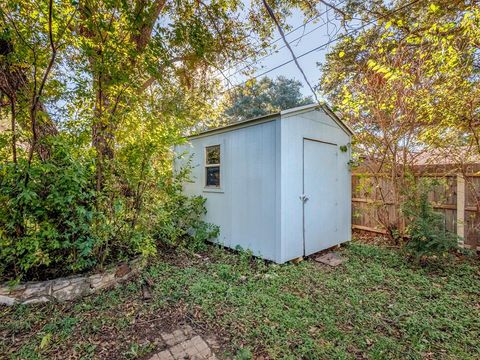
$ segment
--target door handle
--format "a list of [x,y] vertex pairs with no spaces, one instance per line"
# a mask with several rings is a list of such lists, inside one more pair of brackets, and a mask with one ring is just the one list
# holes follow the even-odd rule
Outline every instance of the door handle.
[[304,201],[304,203],[308,201],[310,199],[304,194],[303,194],[299,196],[299,198],[303,203]]

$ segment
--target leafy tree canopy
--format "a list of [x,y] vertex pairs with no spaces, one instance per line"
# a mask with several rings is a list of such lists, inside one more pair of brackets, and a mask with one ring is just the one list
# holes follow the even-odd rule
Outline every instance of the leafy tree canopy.
[[[158,241],[179,243],[189,236],[182,230],[200,227],[203,235],[209,234],[198,220],[203,210],[201,201],[185,199],[181,194],[181,184],[175,181],[172,167],[173,145],[183,141],[183,134],[201,121],[218,117],[217,98],[221,86],[220,70],[256,55],[271,39],[275,28],[261,0],[246,3],[238,0],[0,0],[0,119],[0,260],[0,278],[47,277],[60,273],[80,271],[138,254],[153,255]],[[306,0],[281,0],[270,3],[281,23],[295,8],[308,17],[316,16],[324,5]]]
[[244,86],[233,91],[228,100],[227,109],[224,113],[235,121],[248,119],[280,111],[286,109],[308,104],[313,103],[312,97],[305,97],[300,90],[302,86],[301,82],[293,79],[289,79],[280,75],[277,79],[272,79],[268,77],[264,77],[258,81],[249,82]]
[[[479,108],[478,95],[479,87],[479,51],[480,11],[477,1],[423,1],[415,2],[404,0],[389,6],[376,2],[368,3],[367,8],[354,2],[349,5],[366,20],[377,20],[360,33],[345,37],[331,52],[322,68],[321,88],[328,98],[343,115],[358,131],[363,152],[383,154],[395,161],[399,152],[445,141],[440,136],[447,135],[442,129],[450,128],[469,133],[467,137],[473,140],[477,137]],[[378,140],[385,146],[379,146]]]
[[462,157],[471,158],[466,152],[480,152],[480,96],[479,68],[480,10],[478,1],[452,0],[419,1],[405,0],[390,2],[373,0],[364,2],[350,1],[346,8],[353,18],[361,18],[372,23],[363,30],[345,37],[333,48],[322,67],[323,73],[320,84],[321,89],[330,101],[356,131],[355,148],[357,153],[367,156],[371,161],[364,164],[371,172],[387,174],[393,185],[391,191],[384,193],[380,176],[374,186],[379,190],[384,201],[377,210],[379,221],[387,230],[398,230],[400,224],[393,221],[386,203],[392,201],[398,214],[403,192],[408,192],[407,175],[413,168],[417,157],[423,152],[435,150],[451,155],[461,149]]

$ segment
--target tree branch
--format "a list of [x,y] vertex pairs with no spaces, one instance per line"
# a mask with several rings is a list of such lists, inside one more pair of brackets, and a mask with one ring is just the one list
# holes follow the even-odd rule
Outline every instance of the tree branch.
[[[141,94],[145,91],[152,85],[154,84],[157,79],[157,77],[153,76],[151,76],[138,88],[137,92],[137,96]],[[167,64],[160,65],[159,69],[157,70],[160,72],[164,70],[167,66],[177,62],[184,61],[188,59],[188,56],[178,56],[169,60]]]
[[[146,16],[146,18],[141,24],[138,30],[138,34],[133,35],[132,38],[136,45],[137,51],[141,52],[145,49],[148,44],[151,37],[152,33],[155,23],[164,7],[166,3],[166,0],[156,0],[152,8]],[[140,0],[137,2],[139,9],[142,9],[145,7],[145,0]],[[140,14],[142,10],[140,10]]]
[[[49,38],[49,42],[51,50],[51,54],[50,59],[41,81],[37,91],[36,75],[34,81],[35,83],[32,103],[30,111],[30,116],[32,132],[33,137],[31,146],[28,157],[28,164],[30,165],[33,157],[33,153],[38,141],[37,126],[37,115],[39,108],[40,110],[39,102],[49,75],[50,74],[54,63],[56,59],[57,50],[55,46],[53,35],[53,0],[49,0],[48,29]],[[40,156],[43,160],[49,155],[44,153],[40,152]],[[26,183],[28,180],[28,171],[27,173]]]

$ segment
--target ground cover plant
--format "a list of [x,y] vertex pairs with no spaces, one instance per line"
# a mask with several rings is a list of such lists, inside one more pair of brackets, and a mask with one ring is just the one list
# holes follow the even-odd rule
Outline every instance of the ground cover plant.
[[[1,309],[0,338],[0,352],[7,358],[41,359],[74,357],[93,358],[145,358],[156,349],[155,341],[161,331],[181,321],[186,321],[203,333],[216,335],[222,345],[220,356],[279,358],[342,359],[368,358],[375,359],[476,359],[480,357],[480,267],[477,261],[468,258],[452,258],[423,267],[407,262],[399,250],[352,243],[340,250],[346,262],[338,268],[328,268],[309,260],[296,264],[277,265],[254,259],[247,254],[239,255],[223,249],[211,247],[197,256],[190,254],[170,254],[149,267],[142,276],[116,289],[71,303],[54,305],[22,306]],[[151,283],[152,300],[146,301],[141,298],[141,285]]]

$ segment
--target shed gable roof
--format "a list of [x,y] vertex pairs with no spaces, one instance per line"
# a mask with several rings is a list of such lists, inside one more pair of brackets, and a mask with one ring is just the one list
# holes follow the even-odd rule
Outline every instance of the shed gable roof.
[[334,111],[326,104],[311,104],[284,110],[274,113],[254,118],[241,121],[216,128],[204,131],[188,136],[189,139],[211,135],[218,133],[235,130],[241,128],[275,120],[276,118],[280,118],[285,115],[293,115],[300,112],[311,111],[317,109],[321,109],[343,129],[352,136],[354,134],[352,129],[336,115]]

